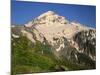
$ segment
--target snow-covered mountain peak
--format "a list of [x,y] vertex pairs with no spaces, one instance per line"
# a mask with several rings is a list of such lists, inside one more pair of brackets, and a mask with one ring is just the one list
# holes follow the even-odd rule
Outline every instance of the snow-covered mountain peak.
[[38,25],[42,25],[46,26],[55,25],[53,24],[58,25],[65,25],[69,22],[65,19],[65,17],[59,15],[52,11],[48,11],[44,13],[39,16],[33,20],[29,22],[26,24],[24,25],[27,27],[31,27],[35,25],[35,26]]

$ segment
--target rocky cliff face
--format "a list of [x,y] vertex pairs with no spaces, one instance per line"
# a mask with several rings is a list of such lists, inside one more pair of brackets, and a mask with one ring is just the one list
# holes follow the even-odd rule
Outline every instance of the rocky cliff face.
[[[53,52],[56,57],[61,60],[63,60],[63,59],[71,61],[73,63],[75,63],[79,65],[81,64],[90,65],[90,68],[95,68],[96,54],[96,30],[92,28],[81,25],[80,23],[70,22],[63,17],[58,15],[52,11],[49,11],[43,14],[31,21],[26,24],[20,28],[19,26],[19,28],[15,26],[16,27],[12,27],[12,39],[15,38],[19,38],[20,36],[21,35],[26,36],[34,45],[36,41],[39,41],[45,45],[46,44],[45,40],[47,41],[50,46],[51,44],[51,52]],[[66,60],[65,62],[67,62]]]

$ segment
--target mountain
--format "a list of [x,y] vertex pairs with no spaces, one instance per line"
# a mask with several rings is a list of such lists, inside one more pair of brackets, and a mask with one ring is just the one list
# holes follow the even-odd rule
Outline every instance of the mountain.
[[[26,46],[28,46],[30,48],[34,48],[38,41],[41,45],[40,47],[41,48],[36,51],[41,50],[41,52],[39,53],[46,55],[44,54],[48,54],[49,55],[48,59],[49,58],[53,59],[50,57],[54,56],[55,59],[54,60],[61,62],[59,66],[60,66],[60,70],[62,69],[66,70],[67,67],[67,70],[87,69],[93,69],[95,68],[96,56],[96,29],[89,27],[86,26],[76,22],[72,22],[68,21],[65,17],[59,15],[52,11],[48,11],[44,13],[31,21],[30,21],[23,26],[16,26],[12,25],[11,30],[12,34],[12,50],[14,50],[17,46],[16,47],[16,42],[18,42],[18,40],[20,40],[19,42],[22,43],[20,39],[25,38],[28,42],[26,44],[28,43],[28,45],[24,46],[27,48]],[[52,53],[51,55],[47,53]],[[24,40],[23,43],[24,45]],[[47,51],[44,50],[46,49]],[[71,66],[74,65],[73,67]],[[17,41],[15,41],[16,39]],[[38,60],[40,60],[39,58]]]

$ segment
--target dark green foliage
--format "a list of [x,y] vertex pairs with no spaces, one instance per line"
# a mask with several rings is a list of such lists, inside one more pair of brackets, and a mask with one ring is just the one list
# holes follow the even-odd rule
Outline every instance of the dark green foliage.
[[[60,67],[64,66],[63,67],[63,69],[66,71],[70,71],[79,70],[83,70],[94,69],[92,65],[92,68],[91,65],[83,64],[85,63],[81,64],[83,63],[79,64],[75,62],[72,62],[72,60],[70,60],[62,56],[61,55],[61,60],[59,60]],[[82,57],[83,61],[85,61],[84,59],[83,59]],[[86,61],[87,62],[89,63],[87,60]],[[91,63],[92,63],[92,62],[91,61]]]
[[14,39],[13,37],[12,44],[12,75],[14,75],[18,73],[28,73],[39,72],[43,72],[56,71],[56,69],[54,68],[56,64],[56,61],[53,55],[50,51],[50,49],[49,45],[45,44],[47,45],[43,45],[42,43],[38,41],[33,45],[34,44],[30,42],[26,37],[22,36],[20,38]]

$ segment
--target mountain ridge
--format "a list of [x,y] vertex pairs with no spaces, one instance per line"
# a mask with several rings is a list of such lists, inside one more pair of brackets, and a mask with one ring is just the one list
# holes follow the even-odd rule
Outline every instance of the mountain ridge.
[[[11,28],[12,36],[12,40],[17,39],[21,40],[20,39],[20,37],[25,37],[31,42],[33,46],[34,45],[38,42],[40,42],[43,46],[43,48],[49,46],[50,46],[50,52],[52,52],[57,60],[63,61],[63,63],[67,63],[69,62],[70,60],[70,63],[77,65],[85,66],[89,69],[93,69],[95,68],[96,56],[96,29],[94,28],[88,27],[83,25],[79,23],[73,22],[69,22],[69,21],[65,19],[65,17],[60,16],[54,12],[52,11],[46,11],[48,12],[44,13],[31,21],[30,21],[23,26],[18,26],[18,27],[13,25]],[[43,49],[42,51],[42,55],[44,53]],[[67,64],[67,68],[68,66],[68,64]]]

